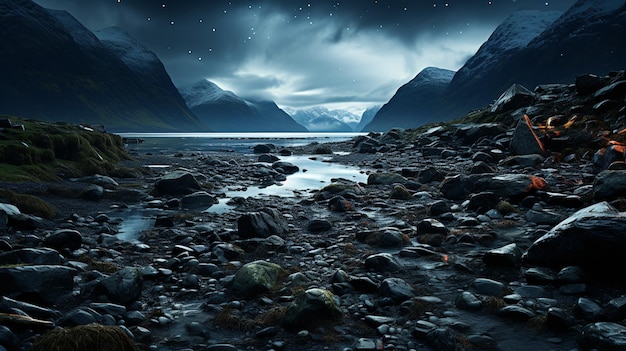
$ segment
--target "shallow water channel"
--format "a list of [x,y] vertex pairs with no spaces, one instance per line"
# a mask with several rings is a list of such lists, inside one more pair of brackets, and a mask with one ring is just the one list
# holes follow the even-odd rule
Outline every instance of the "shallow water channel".
[[[286,180],[279,184],[266,187],[248,187],[244,189],[222,189],[221,192],[226,196],[219,198],[219,202],[203,211],[214,213],[224,213],[229,211],[232,207],[228,204],[231,199],[236,197],[253,198],[268,196],[290,197],[296,194],[317,190],[331,183],[333,179],[344,179],[356,182],[366,182],[368,176],[357,168],[330,162],[331,157],[325,156],[282,156],[281,161],[289,162],[298,166],[300,170],[293,174],[287,175]],[[162,210],[140,207],[128,209],[122,212],[112,214],[119,221],[117,238],[126,241],[137,241],[143,231],[153,226],[157,216]]]

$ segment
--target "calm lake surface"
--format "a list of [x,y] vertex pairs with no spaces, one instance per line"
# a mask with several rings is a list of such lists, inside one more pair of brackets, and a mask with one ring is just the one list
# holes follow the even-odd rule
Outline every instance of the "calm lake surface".
[[[252,155],[254,146],[261,144],[274,144],[278,149],[306,145],[314,142],[323,143],[345,141],[366,133],[118,133],[121,137],[129,139],[142,139],[141,143],[127,143],[127,149],[134,152],[156,154],[160,153],[171,154],[175,152],[189,152],[209,154],[216,153],[232,152]],[[252,197],[275,196],[290,197],[296,194],[319,189],[330,183],[332,178],[341,178],[359,182],[367,182],[367,175],[363,173],[359,169],[330,162],[331,155],[296,155],[292,156],[278,156],[281,160],[293,163],[299,167],[300,171],[294,174],[288,175],[286,180],[277,185],[262,188],[256,187],[249,187],[245,190],[221,189],[227,197],[219,199],[219,203],[208,208],[206,212],[221,213],[229,211],[230,207],[227,203],[232,197]],[[152,225],[156,214],[154,210],[134,209],[125,215],[119,229],[119,237],[124,240],[135,241],[141,231]],[[167,167],[167,165],[147,165],[155,167]]]

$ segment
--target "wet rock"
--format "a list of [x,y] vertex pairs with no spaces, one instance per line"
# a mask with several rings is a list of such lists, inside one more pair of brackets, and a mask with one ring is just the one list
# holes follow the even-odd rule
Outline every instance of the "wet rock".
[[283,268],[276,264],[264,261],[256,261],[246,264],[238,270],[234,277],[230,286],[231,291],[237,296],[250,297],[276,289],[286,274]]
[[523,321],[527,321],[530,319],[535,317],[536,315],[534,312],[526,308],[516,305],[510,305],[501,308],[497,313],[501,316],[512,320]]
[[409,240],[399,229],[392,227],[385,227],[374,231],[361,231],[356,234],[356,239],[367,244],[380,247],[389,248],[397,247],[401,247],[408,244]]
[[349,200],[340,195],[331,198],[328,202],[328,207],[330,211],[335,212],[344,212],[353,211],[354,207],[353,203]]
[[154,191],[159,195],[170,195],[177,196],[190,194],[202,189],[195,177],[191,173],[183,171],[175,171],[166,174],[157,180],[154,185]]
[[390,254],[386,253],[379,253],[367,257],[364,262],[366,268],[378,272],[387,272],[400,271],[404,268],[397,260],[397,259]]
[[204,191],[200,191],[184,196],[181,200],[181,205],[183,209],[198,209],[205,210],[209,208],[213,205],[218,203],[218,201],[215,197]]
[[258,157],[258,162],[269,163],[273,163],[280,160],[278,157],[272,154],[263,154]]
[[611,171],[607,170],[602,172],[597,175],[594,181],[593,186],[594,198],[597,200],[609,200],[626,195],[626,171],[617,170],[615,171]]
[[407,178],[397,173],[373,173],[368,176],[367,183],[369,185],[388,185],[396,183],[400,183],[403,184],[407,182]]
[[279,173],[286,174],[292,174],[296,173],[300,170],[298,166],[292,163],[284,161],[277,161],[272,164],[272,168],[279,172]]
[[30,266],[0,267],[0,294],[13,298],[19,298],[24,295],[44,301],[48,303],[58,303],[61,299],[66,298],[73,291],[74,277],[77,273],[75,269],[63,266],[53,265],[39,265],[35,266]]
[[505,290],[506,286],[502,283],[491,279],[483,278],[476,278],[472,283],[471,287],[474,292],[478,294],[483,295],[498,297],[502,296]]
[[471,195],[468,200],[467,209],[476,212],[480,214],[484,214],[491,209],[495,208],[500,200],[496,194],[492,192],[482,192]]
[[420,221],[417,225],[417,235],[434,234],[438,234],[447,235],[449,232],[448,228],[442,223],[438,220],[430,218],[428,218]]
[[307,230],[312,233],[319,233],[328,231],[332,229],[332,225],[329,221],[320,219],[316,219],[310,221],[307,226]]
[[536,96],[533,92],[518,84],[514,84],[504,92],[494,103],[491,107],[490,111],[495,113],[500,112],[513,110],[531,105],[535,100]]
[[594,97],[596,101],[609,99],[616,100],[623,100],[626,95],[626,80],[622,80],[608,85],[602,88],[595,92]]
[[582,209],[578,211],[554,227],[549,232],[538,239],[528,248],[523,257],[524,262],[531,265],[547,266],[560,268],[573,265],[593,269],[595,273],[605,272],[607,267],[619,265],[621,261],[621,255],[626,248],[626,238],[623,234],[626,229],[626,220],[616,209],[605,202],[601,202]]
[[289,230],[288,224],[286,218],[277,210],[270,207],[259,212],[253,212],[242,215],[238,220],[238,233],[243,238],[251,238],[256,237],[265,238],[274,235],[281,235],[287,233]]
[[60,265],[66,261],[61,254],[56,250],[49,248],[43,248],[39,249],[35,248],[25,248],[23,249],[14,250],[6,252],[0,254],[0,265],[20,265],[24,264],[29,265]]
[[593,94],[597,91],[605,86],[608,82],[608,78],[604,77],[599,77],[593,74],[586,74],[576,77],[575,84],[577,93],[584,96]]
[[479,299],[472,293],[468,291],[463,291],[455,300],[455,306],[460,309],[467,310],[471,310],[476,311],[482,309],[482,301]]
[[403,200],[407,200],[411,199],[412,195],[412,194],[405,186],[401,185],[395,185],[392,191],[391,190],[390,198],[392,199]]
[[96,296],[105,295],[111,301],[115,303],[125,304],[137,300],[141,295],[143,287],[143,278],[141,270],[133,267],[126,267],[109,276],[104,276],[87,284],[82,287],[81,294],[92,297]]
[[399,304],[406,300],[417,296],[417,291],[409,284],[404,280],[400,278],[387,278],[382,281],[378,290],[379,302],[382,305],[386,305]]
[[615,351],[626,350],[626,327],[617,323],[607,322],[597,322],[585,325],[581,331],[577,341],[583,348],[588,349],[606,350]]
[[284,326],[289,329],[301,328],[310,325],[314,322],[319,320],[335,318],[343,314],[336,299],[334,294],[326,289],[312,288],[297,296],[294,300],[287,308],[283,322]]
[[72,251],[76,250],[80,248],[82,243],[82,236],[80,232],[76,230],[68,229],[60,229],[47,236],[43,241],[43,245],[58,250],[68,249]]
[[499,248],[487,251],[483,257],[483,262],[488,265],[497,266],[516,266],[521,264],[521,258],[523,254],[523,250],[518,247],[516,243],[512,243]]
[[275,146],[271,144],[259,144],[254,146],[253,151],[256,154],[266,154],[272,152],[274,149],[275,151]]
[[546,155],[545,147],[534,131],[529,117],[525,115],[524,118],[519,121],[515,129],[509,145],[511,152],[516,155],[529,155],[533,154]]
[[597,321],[602,317],[603,313],[603,308],[596,302],[588,298],[584,297],[580,297],[577,301],[574,309],[577,314],[578,315],[587,321]]

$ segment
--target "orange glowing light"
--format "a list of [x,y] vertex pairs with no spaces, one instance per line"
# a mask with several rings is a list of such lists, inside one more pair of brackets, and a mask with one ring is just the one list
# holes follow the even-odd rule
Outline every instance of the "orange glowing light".
[[445,253],[442,257],[444,263],[447,264],[449,260],[449,256],[446,254]]
[[529,192],[533,190],[543,190],[547,188],[547,182],[543,178],[536,176],[531,176],[531,182],[528,187],[526,191]]
[[529,116],[528,115],[524,115],[524,120],[540,148],[541,148],[543,155],[546,155],[546,151],[542,141],[540,139],[536,134],[533,128],[532,122]]

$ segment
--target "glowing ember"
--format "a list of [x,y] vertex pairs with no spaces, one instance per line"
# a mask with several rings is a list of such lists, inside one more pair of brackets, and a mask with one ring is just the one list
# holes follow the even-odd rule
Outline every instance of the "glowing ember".
[[544,190],[547,188],[547,184],[545,180],[543,178],[535,176],[531,176],[531,183],[528,187],[526,191],[529,192],[533,190]]
[[444,263],[447,264],[449,260],[449,256],[446,254],[447,255],[443,255],[442,258]]

